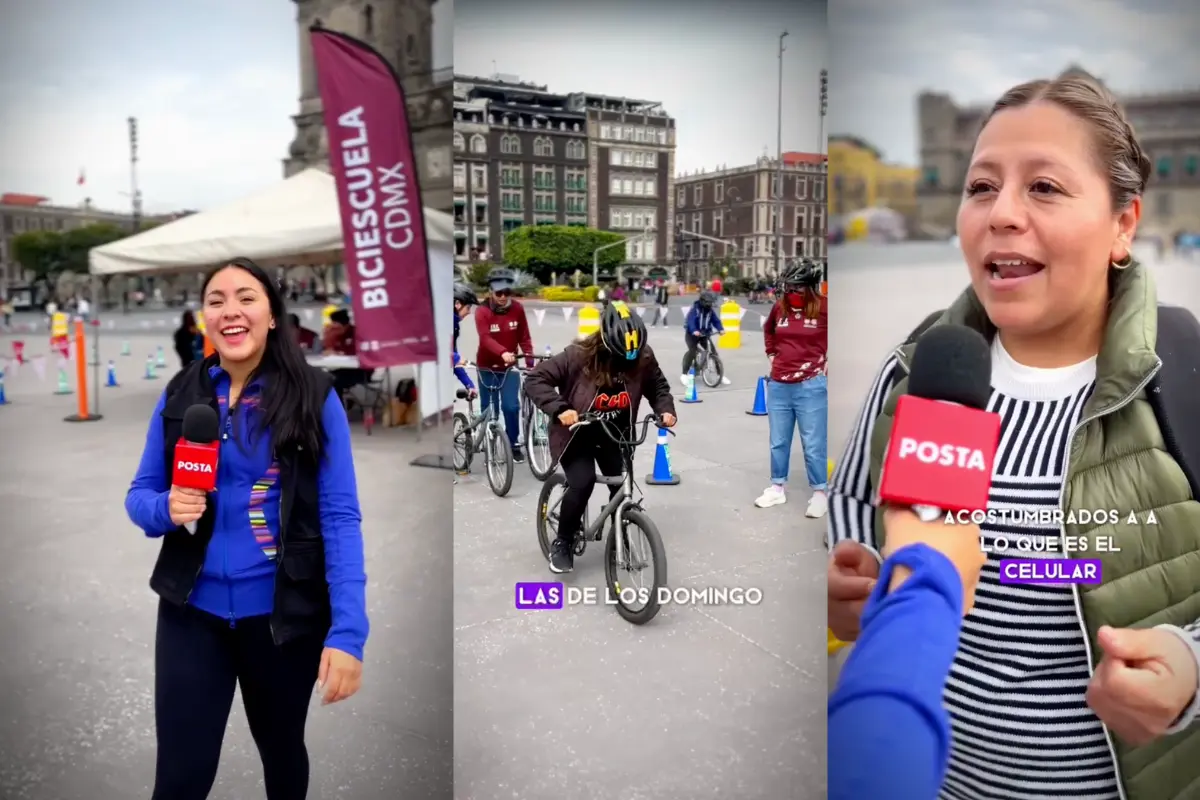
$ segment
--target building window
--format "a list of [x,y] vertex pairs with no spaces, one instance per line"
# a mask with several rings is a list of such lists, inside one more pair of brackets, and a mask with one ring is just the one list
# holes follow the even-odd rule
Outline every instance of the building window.
[[471,139],[471,152],[478,154],[486,154],[487,150],[487,145],[485,137],[480,134],[474,134]]
[[693,204],[697,206],[703,205],[703,188],[702,184],[698,184],[694,187],[693,194]]
[[473,193],[478,192],[487,192],[486,165],[471,165],[471,188]]
[[1164,179],[1170,175],[1172,163],[1172,158],[1169,156],[1165,156],[1158,159],[1156,169],[1158,177]]
[[797,176],[795,180],[795,195],[796,199],[803,200],[807,198],[808,179],[804,176]]
[[585,196],[569,194],[565,196],[566,212],[569,214],[585,214],[587,211],[587,201]]
[[796,238],[793,243],[793,257],[800,258],[805,256],[804,245],[804,239]]
[[501,153],[506,154],[520,154],[521,150],[520,141],[517,135],[513,134],[509,134],[501,137],[500,148]]
[[692,224],[691,231],[697,233],[702,233],[702,213],[694,213],[692,216]]
[[610,164],[614,166],[621,166],[622,162],[623,151],[618,149],[613,148],[609,150],[610,156]]
[[723,210],[716,210],[712,212],[712,228],[714,236],[721,237],[723,234]]
[[937,167],[933,166],[926,166],[923,171],[923,181],[925,186],[929,188],[936,188],[939,184],[939,175]]
[[714,203],[719,204],[724,202],[725,189],[723,180],[719,180],[715,182],[714,191]]
[[534,140],[534,155],[542,157],[554,157],[554,142],[548,137],[540,137]]
[[585,171],[574,169],[564,171],[564,179],[566,190],[586,191],[587,187],[587,177]]
[[667,145],[667,132],[664,128],[657,131],[657,140],[659,145]]
[[453,136],[453,146],[455,150],[460,152],[465,150],[465,139],[462,133],[455,132]]
[[675,217],[675,227],[677,231],[681,231],[685,229],[685,215],[681,214],[677,214]]
[[686,187],[681,186],[677,188],[677,192],[676,203],[678,207],[683,208],[686,203]]
[[813,223],[814,235],[818,237],[824,237],[826,234],[826,209],[823,207],[818,207],[813,210]]
[[756,241],[754,238],[748,237],[745,241],[743,247],[743,252],[748,256],[754,256],[757,252],[755,247]]
[[781,199],[780,182],[780,178],[778,174],[772,175],[771,182],[771,190],[770,197],[773,199]]
[[555,176],[553,167],[539,166],[535,166],[533,176],[535,189],[553,189],[555,186]]
[[534,192],[534,209],[535,213],[539,212],[552,213],[556,212],[554,194],[549,192]]
[[824,202],[826,197],[825,193],[826,185],[824,179],[814,179],[814,200],[818,202]]
[[807,235],[806,224],[806,214],[804,208],[797,208],[795,215],[795,225],[794,230],[797,235]]
[[475,203],[474,218],[474,223],[477,225],[486,225],[487,221],[487,204],[486,199],[476,199]]
[[1185,172],[1190,177],[1195,177],[1200,169],[1200,159],[1193,155],[1187,157],[1185,160]]
[[600,127],[600,137],[603,139],[608,139],[612,138],[612,126],[608,124],[602,124]]
[[465,191],[466,187],[466,168],[464,164],[455,164],[453,168],[453,187],[455,191]]
[[642,241],[642,254],[643,260],[652,261],[656,259],[656,246],[657,242],[653,238],[649,238]]
[[374,10],[371,5],[367,5],[363,12],[364,33],[366,37],[372,37],[374,34]]
[[500,178],[501,186],[512,187],[519,187],[523,185],[522,176],[522,168],[517,165],[501,165],[500,170]]
[[502,212],[513,211],[521,211],[523,208],[523,203],[522,192],[509,190],[507,191],[502,191],[500,199]]
[[583,141],[577,140],[569,140],[566,145],[566,158],[581,160],[586,158],[586,147]]

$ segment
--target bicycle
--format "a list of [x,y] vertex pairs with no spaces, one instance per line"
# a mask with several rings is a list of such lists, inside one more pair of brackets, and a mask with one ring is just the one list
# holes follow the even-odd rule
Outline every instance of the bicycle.
[[[645,624],[654,618],[660,609],[659,590],[667,585],[667,565],[664,545],[657,527],[643,507],[644,498],[633,476],[633,458],[636,448],[645,442],[651,422],[661,427],[660,417],[650,413],[641,422],[641,436],[635,440],[626,440],[615,434],[607,421],[590,412],[580,415],[579,422],[571,426],[572,431],[582,426],[599,423],[607,436],[622,449],[623,475],[612,477],[596,474],[597,484],[619,487],[594,521],[590,522],[585,508],[581,532],[574,545],[574,556],[582,556],[589,542],[599,542],[607,536],[604,549],[606,590],[619,615],[628,622],[639,625]],[[551,504],[551,494],[559,487],[567,488],[566,477],[560,472],[555,472],[544,481],[538,500],[537,532],[543,556],[549,561],[553,542],[557,536],[558,512],[563,497]],[[638,589],[623,588],[616,575],[618,568],[625,568],[632,576],[646,570],[645,555],[631,545],[630,529],[635,527],[644,533],[651,560],[651,587]],[[630,602],[640,599],[646,604],[639,609],[633,608]]]
[[453,413],[452,440],[454,449],[453,464],[455,470],[459,475],[467,474],[475,454],[480,453],[485,456],[485,470],[490,488],[497,497],[504,497],[510,492],[514,476],[515,463],[510,441],[500,421],[500,391],[492,392],[493,402],[476,415],[474,399],[466,389],[458,388],[456,398],[468,401],[468,414],[458,411]]
[[[521,413],[522,437],[527,459],[531,472],[536,479],[543,481],[550,475],[554,468],[549,446],[549,416],[535,405],[525,392],[522,382],[521,393]],[[550,355],[536,356],[539,361],[549,359]],[[521,369],[522,374],[528,370]]]
[[723,363],[710,336],[704,336],[699,338],[698,346],[694,366],[696,373],[708,388],[715,388],[721,385],[725,375]]

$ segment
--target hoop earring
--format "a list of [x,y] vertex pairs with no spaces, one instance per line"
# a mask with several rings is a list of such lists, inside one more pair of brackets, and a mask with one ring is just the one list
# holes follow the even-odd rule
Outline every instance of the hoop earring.
[[1112,261],[1111,266],[1113,269],[1120,270],[1126,269],[1133,264],[1133,259],[1131,254],[1127,253],[1123,258],[1117,261]]

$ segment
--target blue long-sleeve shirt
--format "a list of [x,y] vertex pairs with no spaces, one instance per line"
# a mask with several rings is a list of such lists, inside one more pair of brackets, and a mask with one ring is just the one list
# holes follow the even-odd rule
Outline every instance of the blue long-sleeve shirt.
[[[204,564],[188,602],[195,607],[236,624],[236,619],[269,614],[273,608],[281,497],[278,464],[273,461],[268,433],[257,430],[257,407],[261,389],[257,384],[247,385],[233,415],[228,408],[229,376],[217,366],[210,370],[218,398],[222,429],[217,476],[217,513]],[[325,401],[322,417],[326,440],[318,475],[320,518],[333,622],[324,644],[362,659],[369,630],[365,594],[366,581],[361,520],[348,419],[339,398],[332,391]],[[166,400],[163,394],[152,415],[144,451],[124,504],[130,519],[150,537],[161,537],[176,527],[170,520],[168,501],[171,478],[165,462],[161,414]]]
[[[962,617],[963,587],[956,569],[946,557],[924,544],[902,548],[883,562],[875,590],[865,606],[861,633],[843,668],[828,704],[828,771],[830,800],[935,800],[944,779],[951,743],[950,720],[941,700],[957,648]],[[908,567],[913,572],[895,592],[886,591],[896,565]]]
[[458,352],[457,343],[460,333],[460,320],[456,313],[453,320],[452,363],[455,376],[466,389],[474,391],[475,387],[463,365],[463,360]]
[[710,335],[715,332],[723,333],[724,329],[718,312],[714,309],[702,309],[697,300],[690,308],[685,319],[685,332],[692,335]]

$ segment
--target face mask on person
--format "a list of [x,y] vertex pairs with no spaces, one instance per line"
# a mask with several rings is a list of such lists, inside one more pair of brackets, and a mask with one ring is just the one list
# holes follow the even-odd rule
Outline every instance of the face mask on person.
[[802,292],[789,292],[784,296],[787,303],[791,308],[796,309],[802,308],[805,304],[805,294]]

